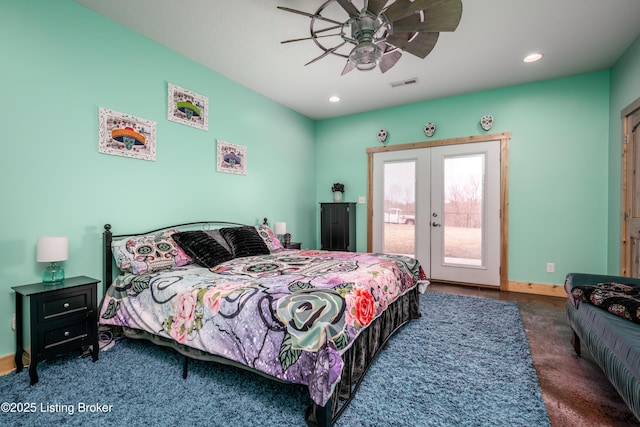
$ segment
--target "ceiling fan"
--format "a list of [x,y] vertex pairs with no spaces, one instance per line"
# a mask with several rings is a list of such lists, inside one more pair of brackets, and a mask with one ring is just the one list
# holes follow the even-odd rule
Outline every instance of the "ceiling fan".
[[[365,0],[361,1],[337,0],[328,0],[313,13],[306,12],[278,5],[278,9],[305,16],[310,17],[310,37],[286,40],[280,43],[287,43],[308,40],[312,40],[324,52],[304,65],[309,65],[329,55],[336,55],[347,59],[342,75],[354,69],[365,71],[379,67],[383,74],[396,64],[404,51],[424,59],[434,48],[440,32],[453,31],[457,28],[462,15],[462,0]],[[355,4],[362,5],[362,9],[358,8]],[[343,21],[345,13],[349,16]]]

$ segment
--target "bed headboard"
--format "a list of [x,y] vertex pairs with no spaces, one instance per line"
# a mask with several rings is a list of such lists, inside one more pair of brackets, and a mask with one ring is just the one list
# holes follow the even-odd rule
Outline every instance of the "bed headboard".
[[[114,239],[124,238],[133,236],[150,234],[171,229],[188,230],[198,229],[207,230],[232,226],[246,226],[246,224],[224,221],[199,221],[167,226],[147,231],[124,234],[113,234],[111,230],[112,226],[109,224],[104,224],[103,241],[103,286],[105,294],[115,277],[113,273],[119,271],[114,260],[112,250],[112,243]],[[268,225],[268,218],[263,218],[263,225]]]

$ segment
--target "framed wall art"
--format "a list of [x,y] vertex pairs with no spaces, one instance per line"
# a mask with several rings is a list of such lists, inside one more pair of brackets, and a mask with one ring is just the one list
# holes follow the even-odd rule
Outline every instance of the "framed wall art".
[[217,171],[226,173],[242,175],[246,175],[247,157],[247,148],[243,146],[231,143],[218,139],[217,142]]
[[156,122],[101,107],[99,107],[99,152],[101,153],[152,161],[156,161]]
[[208,130],[208,98],[204,96],[178,86],[169,82],[168,85],[168,120],[183,124],[204,130]]

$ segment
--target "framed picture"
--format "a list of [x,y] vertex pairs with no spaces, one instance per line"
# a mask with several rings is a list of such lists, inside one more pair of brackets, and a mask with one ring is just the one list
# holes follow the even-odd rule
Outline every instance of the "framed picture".
[[156,160],[156,122],[101,107],[99,107],[99,152],[102,153],[133,158],[154,161]]
[[208,130],[208,98],[169,82],[168,85],[168,120],[183,124],[204,130]]
[[234,144],[218,139],[217,142],[217,171],[227,173],[242,175],[246,175],[247,149],[243,146]]

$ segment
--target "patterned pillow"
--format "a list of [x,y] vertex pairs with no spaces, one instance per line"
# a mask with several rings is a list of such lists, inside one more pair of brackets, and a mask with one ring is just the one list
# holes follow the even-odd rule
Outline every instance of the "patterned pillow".
[[216,240],[216,239],[204,231],[186,231],[174,234],[173,237],[177,244],[199,264],[210,269],[221,263],[233,259],[232,254],[219,243]]
[[138,275],[186,265],[194,262],[176,243],[172,237],[178,231],[173,229],[152,234],[135,236],[112,242],[112,252],[117,265],[120,270]]
[[577,299],[594,305],[633,322],[640,323],[640,287],[612,282],[607,283],[600,283],[593,285],[583,285],[575,286],[571,291],[572,295]]
[[284,247],[278,238],[272,230],[266,225],[260,225],[255,227],[259,235],[265,243],[271,253],[276,252],[284,249]]
[[270,254],[269,249],[254,226],[244,226],[240,227],[221,228],[220,232],[231,248],[232,252],[234,258],[268,254]]

